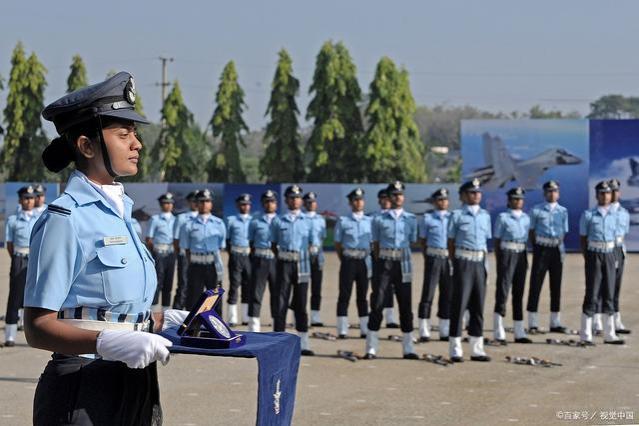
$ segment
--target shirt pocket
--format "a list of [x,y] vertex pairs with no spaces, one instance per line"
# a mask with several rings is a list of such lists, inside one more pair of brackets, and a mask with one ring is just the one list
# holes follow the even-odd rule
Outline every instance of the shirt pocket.
[[100,272],[102,279],[105,300],[111,305],[136,303],[142,300],[144,296],[145,287],[144,283],[145,277],[145,272],[140,258],[134,246],[124,245],[115,245],[96,248],[97,260],[100,265]]

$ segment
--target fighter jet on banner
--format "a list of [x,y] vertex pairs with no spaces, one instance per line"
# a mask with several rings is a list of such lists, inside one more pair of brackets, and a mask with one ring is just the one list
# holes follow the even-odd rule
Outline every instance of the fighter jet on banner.
[[629,186],[639,186],[639,161],[631,157],[630,156],[629,161],[631,171],[631,175],[628,178],[627,182]]
[[478,178],[486,189],[493,189],[502,188],[511,181],[515,181],[525,189],[532,189],[539,188],[540,184],[538,180],[546,170],[556,166],[580,164],[583,160],[561,148],[550,148],[529,159],[519,159],[510,154],[499,136],[493,136],[488,133],[482,134],[484,157],[487,165],[476,169],[464,178],[468,180]]

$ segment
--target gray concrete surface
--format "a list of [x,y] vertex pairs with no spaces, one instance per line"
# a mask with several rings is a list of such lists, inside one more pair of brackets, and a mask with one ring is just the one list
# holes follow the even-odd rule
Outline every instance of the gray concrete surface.
[[[629,335],[626,346],[603,345],[599,337],[595,348],[577,348],[544,344],[547,337],[563,337],[558,335],[533,335],[536,344],[486,348],[494,362],[486,363],[467,363],[444,367],[422,361],[401,360],[401,344],[385,340],[389,334],[399,334],[396,330],[381,330],[381,358],[375,361],[348,362],[335,356],[337,349],[364,351],[364,341],[358,338],[358,330],[352,329],[350,339],[334,342],[312,339],[311,343],[318,356],[302,358],[300,367],[294,425],[339,425],[450,424],[486,425],[499,424],[626,424],[639,422],[639,358],[635,334]],[[165,425],[251,425],[255,422],[257,366],[255,360],[178,355],[173,357],[168,365],[159,369]],[[29,348],[21,333],[17,347],[0,349],[0,425],[30,425],[33,394],[40,374],[50,354]],[[578,328],[584,285],[582,257],[569,254],[564,273],[562,309],[565,326]],[[622,309],[625,325],[639,333],[639,288],[637,277],[638,256],[633,254],[628,261],[622,299]],[[327,254],[322,311],[323,320],[330,325],[335,325],[338,261],[334,254]],[[502,361],[506,355],[539,357],[562,363],[561,367],[549,368],[515,365]],[[4,313],[8,288],[9,259],[4,249],[0,255],[0,311]],[[486,336],[490,336],[495,278],[494,263],[489,274],[489,291],[484,312]],[[413,288],[413,305],[416,309],[421,287],[423,261],[415,255],[416,273]],[[447,354],[447,343],[437,342],[416,345],[417,353]],[[546,283],[542,295],[541,312],[542,326],[548,327],[549,294]],[[632,413],[635,419],[609,419],[612,413]],[[350,310],[351,322],[355,325],[357,318],[353,299]],[[579,412],[579,420],[565,419],[568,413]],[[268,308],[263,313],[262,322],[270,323]],[[335,333],[334,327],[325,327],[318,330]],[[512,324],[509,305],[507,327]]]

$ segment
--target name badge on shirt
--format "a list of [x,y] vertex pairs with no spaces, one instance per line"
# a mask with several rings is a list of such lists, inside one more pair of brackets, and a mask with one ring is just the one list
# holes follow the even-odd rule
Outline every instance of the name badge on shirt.
[[128,240],[127,236],[107,236],[109,237],[104,237],[103,240],[105,246],[116,245],[123,245],[127,244]]

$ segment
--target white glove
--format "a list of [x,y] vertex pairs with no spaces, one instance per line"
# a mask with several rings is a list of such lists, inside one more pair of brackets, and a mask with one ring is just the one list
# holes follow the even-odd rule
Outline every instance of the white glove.
[[168,363],[170,354],[167,348],[172,346],[172,342],[161,336],[145,332],[138,331],[118,330],[102,330],[97,338],[96,347],[97,352],[104,360],[124,362],[129,368],[144,368],[154,361],[161,361],[164,366]]
[[171,309],[167,309],[169,310],[164,311],[164,319],[162,327],[162,331],[172,327],[180,326],[184,321],[188,315],[190,311]]

